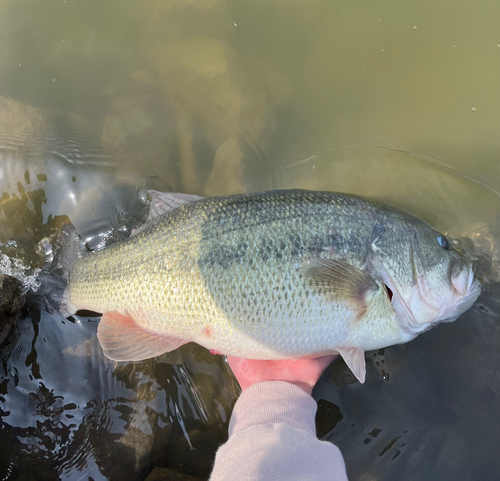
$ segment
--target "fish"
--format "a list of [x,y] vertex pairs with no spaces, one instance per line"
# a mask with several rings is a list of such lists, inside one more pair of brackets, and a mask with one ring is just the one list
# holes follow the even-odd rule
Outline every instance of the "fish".
[[150,208],[148,220],[127,238],[99,251],[58,256],[59,267],[67,265],[67,286],[62,300],[67,315],[83,309],[103,313],[96,333],[105,355],[114,361],[139,361],[170,352],[187,343],[194,342],[217,354],[264,360],[299,359],[340,354],[357,379],[363,384],[366,376],[365,352],[407,342],[440,322],[452,322],[472,306],[481,291],[481,280],[475,275],[472,262],[456,243],[420,219],[393,207],[351,194],[297,190],[284,190],[206,198],[192,195],[149,191]]

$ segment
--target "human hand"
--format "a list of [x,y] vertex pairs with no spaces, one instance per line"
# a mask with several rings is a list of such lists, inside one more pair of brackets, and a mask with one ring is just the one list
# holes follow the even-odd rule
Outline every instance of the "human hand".
[[284,360],[268,361],[244,359],[230,356],[227,357],[228,362],[243,391],[255,383],[266,381],[285,381],[296,385],[310,395],[314,386],[324,371],[338,355],[331,355],[316,358],[295,360]]

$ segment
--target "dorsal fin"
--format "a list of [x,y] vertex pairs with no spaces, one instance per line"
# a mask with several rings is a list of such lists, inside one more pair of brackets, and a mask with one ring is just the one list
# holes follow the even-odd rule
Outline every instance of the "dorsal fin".
[[202,196],[180,193],[166,193],[153,190],[148,190],[146,197],[150,202],[149,214],[145,224],[135,229],[131,233],[131,237],[136,235],[144,230],[148,227],[149,223],[160,216],[165,214],[185,204],[198,201],[205,198]]
[[149,214],[146,222],[149,222],[161,215],[166,213],[185,204],[203,199],[205,197],[191,194],[177,193],[165,193],[153,190],[149,190],[148,195],[151,199]]

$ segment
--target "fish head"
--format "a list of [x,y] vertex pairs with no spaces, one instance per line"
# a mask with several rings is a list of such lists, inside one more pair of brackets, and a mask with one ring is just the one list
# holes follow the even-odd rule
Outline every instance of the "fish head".
[[479,280],[475,275],[472,261],[466,255],[454,242],[425,223],[415,219],[416,223],[405,226],[404,230],[400,231],[397,240],[398,248],[387,249],[384,256],[378,255],[378,268],[379,274],[388,289],[399,324],[405,331],[417,334],[440,322],[452,322],[471,307],[480,294],[481,288]]

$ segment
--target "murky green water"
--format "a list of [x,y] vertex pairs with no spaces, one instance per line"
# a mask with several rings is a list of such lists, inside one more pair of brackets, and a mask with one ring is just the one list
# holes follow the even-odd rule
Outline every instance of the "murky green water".
[[[145,218],[140,187],[214,195],[293,187],[350,192],[379,199],[413,213],[454,236],[469,235],[479,248],[498,258],[500,245],[499,32],[500,6],[494,2],[374,2],[177,0],[141,2],[53,1],[0,1],[0,268],[36,288],[36,271],[43,266],[37,245],[69,218],[89,245],[95,249],[125,236]],[[221,357],[189,344],[173,357],[117,366],[103,357],[95,338],[98,318],[75,316],[73,323],[52,311],[41,289],[30,293],[7,342],[0,345],[0,480],[142,479],[157,465],[207,477],[216,447],[225,439],[228,419],[239,390]],[[499,467],[499,285],[491,284],[474,307],[455,323],[439,327],[408,344],[368,354],[367,383],[356,384],[341,360],[330,368],[316,389],[318,434],[342,448],[351,480],[497,479]]]

